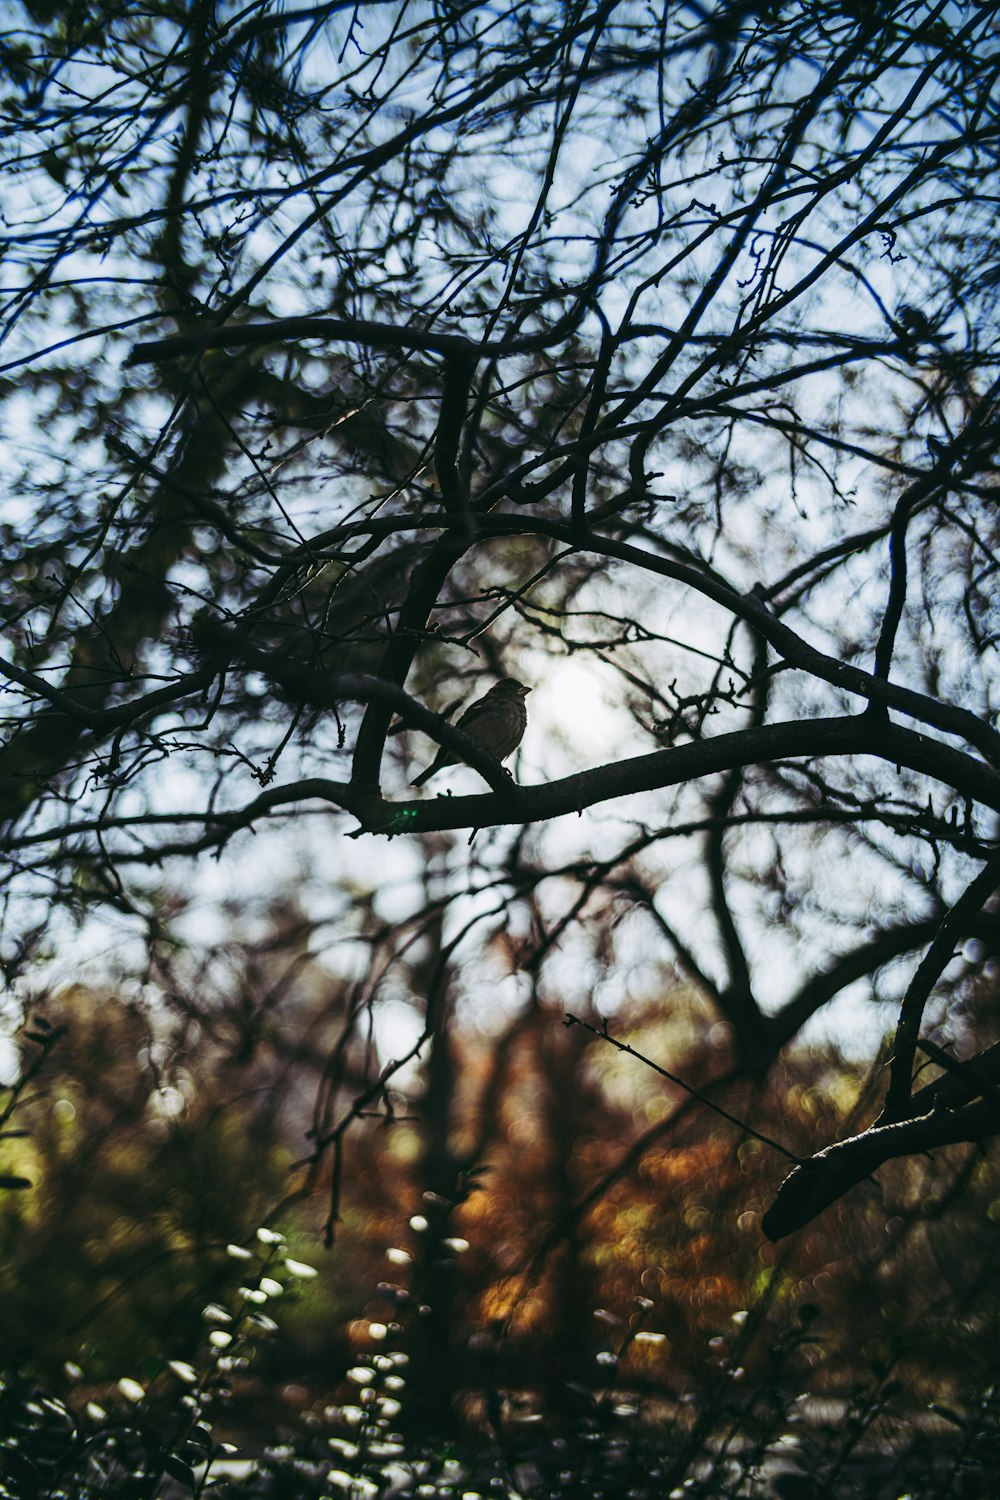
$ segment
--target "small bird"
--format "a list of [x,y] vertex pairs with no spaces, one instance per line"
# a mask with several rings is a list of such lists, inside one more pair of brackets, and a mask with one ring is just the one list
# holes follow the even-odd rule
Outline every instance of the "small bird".
[[[503,678],[464,711],[455,726],[468,734],[476,742],[502,762],[510,756],[520,743],[526,729],[527,717],[524,699],[531,689],[512,678]],[[459,763],[461,756],[441,745],[432,763],[410,783],[418,788],[443,767]]]

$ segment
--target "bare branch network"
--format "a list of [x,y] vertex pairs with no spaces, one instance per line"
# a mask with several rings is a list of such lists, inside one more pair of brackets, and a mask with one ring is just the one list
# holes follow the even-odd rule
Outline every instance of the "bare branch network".
[[[991,1072],[978,1100],[912,1117],[915,1058],[986,1050],[997,939],[998,400],[996,6],[794,4],[768,14],[741,1],[703,7],[536,7],[501,5],[158,8],[152,19],[109,13],[102,41],[74,20],[60,42],[27,24],[12,33],[3,117],[18,134],[5,213],[1,398],[8,420],[0,782],[4,897],[15,925],[40,902],[77,914],[113,908],[156,927],[151,871],[170,877],[322,808],[351,835],[402,836],[466,861],[477,889],[502,882],[500,926],[528,902],[539,968],[604,893],[643,909],[655,949],[713,1005],[727,1028],[735,1077],[761,1073],[811,1016],[863,982],[870,999],[902,1001],[882,1123],[809,1166],[810,1205],[897,1152],[996,1134]],[[454,722],[462,704],[506,673],[534,689],[516,780]],[[489,792],[414,796],[404,789],[427,740],[444,746],[488,783]],[[11,973],[30,960],[30,943],[14,939],[3,957]],[[924,964],[901,985],[898,963],[929,944]],[[572,919],[546,907],[557,871]]]

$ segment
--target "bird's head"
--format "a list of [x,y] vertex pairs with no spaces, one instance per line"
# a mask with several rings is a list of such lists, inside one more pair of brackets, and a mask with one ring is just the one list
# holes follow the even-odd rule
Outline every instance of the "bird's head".
[[514,698],[524,699],[531,689],[513,678],[502,678],[491,691],[495,695]]

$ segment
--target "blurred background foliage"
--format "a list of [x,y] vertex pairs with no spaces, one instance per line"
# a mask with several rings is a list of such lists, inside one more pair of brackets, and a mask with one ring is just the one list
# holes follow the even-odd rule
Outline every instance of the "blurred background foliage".
[[[719,1375],[706,1349],[737,1346],[748,1383],[763,1379],[772,1353],[744,1328],[795,1329],[804,1305],[816,1307],[813,1395],[843,1391],[865,1369],[895,1370],[915,1404],[950,1399],[995,1368],[1000,1310],[992,1268],[1000,1202],[1000,1168],[975,1145],[891,1163],[792,1241],[775,1247],[762,1239],[759,1220],[789,1161],[607,1042],[598,1031],[565,1024],[566,1006],[550,992],[508,1031],[491,1036],[462,1001],[457,974],[448,981],[448,1017],[391,1110],[356,1119],[344,1146],[345,1189],[331,1251],[319,1249],[329,1208],[330,1174],[301,1159],[329,1061],[328,1037],[351,1002],[348,984],[313,952],[314,928],[296,907],[279,907],[196,962],[184,952],[188,987],[212,975],[211,1006],[189,1007],[191,988],[158,989],[155,1004],[135,986],[97,990],[80,983],[34,997],[19,1040],[21,1069],[34,1075],[15,1112],[20,1134],[3,1141],[0,1168],[33,1183],[0,1198],[0,1239],[7,1359],[56,1382],[66,1361],[82,1366],[91,1394],[112,1386],[123,1370],[154,1377],[168,1359],[189,1359],[202,1333],[202,1307],[231,1297],[239,1269],[225,1253],[278,1213],[292,1252],[320,1269],[295,1306],[283,1310],[281,1339],[259,1357],[242,1393],[250,1413],[265,1387],[306,1404],[338,1389],[365,1321],[404,1319],[414,1371],[411,1417],[425,1430],[484,1419],[489,1393],[505,1388],[552,1414],[602,1379],[598,1358],[642,1311],[641,1332],[615,1368],[622,1386],[666,1401],[709,1391]],[[792,1047],[766,1078],[727,1091],[726,1108],[800,1157],[859,1130],[877,1106],[879,1073],[830,1042]],[[642,962],[642,988],[612,1027],[612,1036],[697,1084],[713,1013],[691,984]],[[430,935],[412,969],[428,973],[437,958]],[[347,1085],[364,1059],[343,1060]]]

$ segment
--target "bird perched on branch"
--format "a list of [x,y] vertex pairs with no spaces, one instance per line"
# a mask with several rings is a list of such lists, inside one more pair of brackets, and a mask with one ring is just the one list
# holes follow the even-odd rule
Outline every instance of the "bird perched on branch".
[[[527,719],[525,698],[530,689],[512,678],[503,678],[464,711],[454,727],[464,731],[478,744],[502,762],[510,756],[520,743],[525,731]],[[442,745],[430,766],[413,779],[411,785],[418,788],[443,767],[459,763],[461,756]]]

